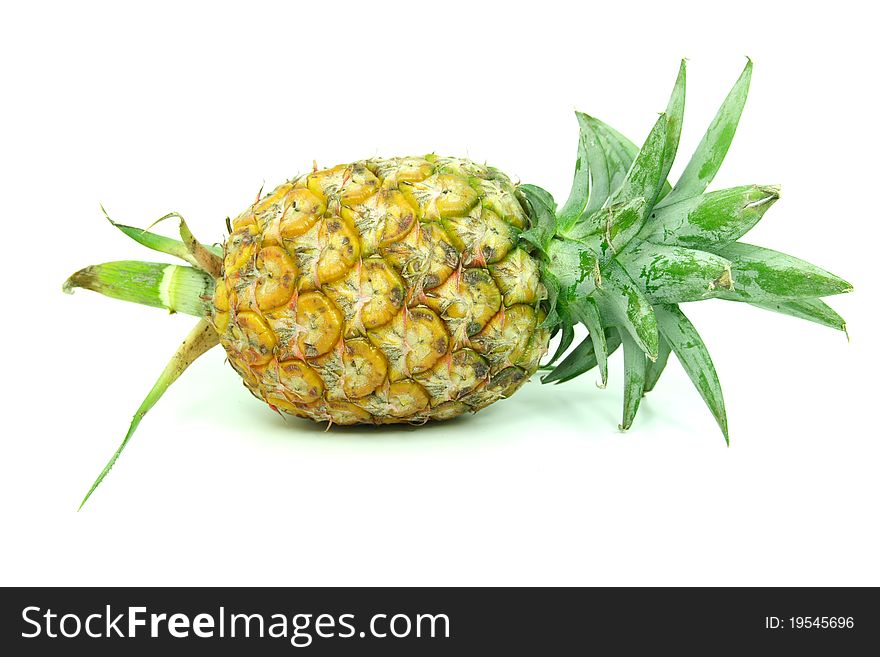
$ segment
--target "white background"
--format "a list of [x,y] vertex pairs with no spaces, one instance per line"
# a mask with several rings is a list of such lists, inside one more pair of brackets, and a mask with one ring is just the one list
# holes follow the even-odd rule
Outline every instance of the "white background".
[[[877,171],[876,22],[861,3],[695,3],[375,3],[322,3],[146,3],[138,10],[119,3],[5,3],[0,15],[3,270],[0,583],[145,585],[516,584],[879,585],[877,508],[880,441],[877,430]],[[593,373],[557,388],[532,382],[514,397],[472,417],[418,428],[333,430],[291,419],[286,424],[246,392],[217,349],[194,365],[147,417],[112,473],[80,514],[77,503],[120,440],[135,408],[194,321],[87,293],[62,296],[61,283],[74,269],[108,260],[155,257],[112,229],[100,216],[99,202],[118,220],[142,226],[172,209],[182,212],[205,242],[221,238],[224,218],[246,206],[260,188],[312,167],[372,156],[436,152],[482,160],[566,199],[576,144],[575,108],[590,112],[640,142],[666,102],[681,57],[689,58],[687,112],[676,177],[746,59],[756,62],[751,93],[733,148],[713,187],[781,182],[784,196],[747,240],[804,257],[849,279],[857,292],[831,301],[848,320],[852,338],[816,325],[715,300],[685,307],[711,349],[725,392],[733,438],[729,449],[679,365],[673,361],[628,434],[619,433],[621,369],[616,357],[608,390],[598,390]]]

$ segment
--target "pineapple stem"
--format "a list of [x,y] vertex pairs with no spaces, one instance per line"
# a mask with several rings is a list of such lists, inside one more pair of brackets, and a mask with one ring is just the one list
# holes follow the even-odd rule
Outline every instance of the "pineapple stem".
[[109,297],[155,307],[164,308],[172,312],[180,312],[198,317],[205,317],[208,312],[208,305],[213,294],[214,282],[207,273],[191,267],[138,261],[117,261],[87,267],[73,274],[63,285],[63,292],[72,293],[75,288],[89,289]]
[[78,510],[82,508],[91,495],[102,482],[114,465],[140,423],[146,414],[162,396],[168,388],[187,368],[195,360],[219,343],[219,337],[209,322],[202,318],[179,347],[135,413],[128,430],[122,442],[105,467],[98,476],[83,499]]

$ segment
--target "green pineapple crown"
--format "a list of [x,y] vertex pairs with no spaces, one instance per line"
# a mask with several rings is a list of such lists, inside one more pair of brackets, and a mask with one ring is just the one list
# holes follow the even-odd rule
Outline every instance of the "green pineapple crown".
[[[738,241],[780,196],[778,186],[750,185],[706,193],[731,144],[747,95],[753,65],[749,60],[674,187],[667,180],[678,147],[684,109],[686,64],[683,60],[666,111],[658,118],[641,149],[605,123],[578,111],[580,134],[574,178],[569,199],[558,209],[550,193],[534,185],[522,185],[518,192],[530,208],[531,225],[520,237],[530,243],[543,264],[542,279],[548,291],[549,312],[545,324],[560,334],[559,346],[545,369],[544,383],[561,383],[598,367],[603,387],[607,382],[607,357],[622,345],[624,357],[624,393],[622,431],[631,426],[644,393],[655,387],[671,352],[675,353],[730,443],[722,389],[704,342],[677,304],[713,298],[743,302],[845,331],[845,321],[820,298],[853,290],[849,283],[801,259]],[[556,365],[574,341],[574,325],[584,324],[589,335]]]

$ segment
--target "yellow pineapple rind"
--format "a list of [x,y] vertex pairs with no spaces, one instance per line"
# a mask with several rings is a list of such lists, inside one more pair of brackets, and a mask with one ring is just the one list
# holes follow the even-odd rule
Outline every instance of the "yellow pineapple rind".
[[281,185],[237,216],[225,246],[223,274],[216,284],[211,319],[232,364],[253,394],[280,412],[335,424],[420,422],[452,418],[512,395],[536,370],[550,340],[541,304],[546,294],[540,282],[538,264],[517,240],[528,219],[506,175],[468,160],[433,156],[374,159],[317,171]]

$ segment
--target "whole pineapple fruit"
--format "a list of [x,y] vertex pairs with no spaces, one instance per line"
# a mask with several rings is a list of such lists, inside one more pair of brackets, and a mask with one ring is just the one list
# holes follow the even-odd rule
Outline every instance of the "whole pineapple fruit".
[[[422,422],[451,418],[510,396],[538,370],[552,336],[560,338],[542,381],[560,383],[597,368],[604,386],[609,355],[621,346],[624,356],[623,430],[630,427],[644,393],[652,389],[674,351],[728,439],[727,418],[720,386],[706,347],[678,303],[714,298],[742,302],[845,330],[844,321],[819,298],[852,290],[848,283],[824,270],[782,253],[737,242],[778,198],[778,186],[751,185],[704,193],[729,149],[746,97],[752,71],[749,61],[674,187],[666,181],[678,146],[684,106],[685,67],[683,62],[665,113],[659,117],[641,149],[603,122],[579,112],[580,137],[573,186],[567,202],[559,209],[549,192],[532,185],[515,185],[499,170],[469,160],[434,156],[364,160],[313,172],[284,183],[227,223],[229,234],[223,247],[200,244],[178,214],[182,242],[121,224],[113,224],[146,247],[185,259],[191,266],[125,261],[87,267],[70,277],[64,288],[84,287],[114,297],[201,317],[139,408],[124,440],[88,493],[87,499],[109,471],[145,414],[192,361],[219,342],[249,390],[276,411],[333,424]],[[575,324],[583,324],[589,334],[572,350]]]
[[226,244],[222,272],[214,291],[210,318],[232,365],[255,396],[286,413],[339,424],[409,422],[451,418],[469,410],[475,411],[513,392],[534,373],[550,339],[541,303],[548,296],[540,280],[539,263],[518,240],[529,219],[508,178],[499,171],[467,160],[430,156],[363,161],[315,172],[285,183],[237,216]]

